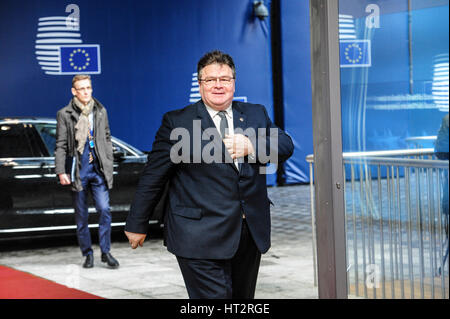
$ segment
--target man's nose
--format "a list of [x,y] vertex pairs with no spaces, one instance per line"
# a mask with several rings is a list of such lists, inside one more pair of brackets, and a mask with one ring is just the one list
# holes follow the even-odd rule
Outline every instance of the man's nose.
[[221,88],[225,86],[223,84],[222,81],[219,80],[221,79],[216,79],[214,83],[214,87],[218,87]]

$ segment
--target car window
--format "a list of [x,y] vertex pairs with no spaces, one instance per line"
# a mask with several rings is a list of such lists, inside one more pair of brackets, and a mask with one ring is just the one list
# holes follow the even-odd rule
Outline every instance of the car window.
[[48,150],[49,154],[53,157],[54,155],[56,140],[56,125],[52,124],[47,124],[44,123],[40,124],[35,124],[36,129],[40,135]]
[[29,130],[28,124],[24,124],[20,123],[16,124],[2,123],[4,124],[0,124],[0,158],[8,158],[29,157],[40,156],[36,150],[36,146],[32,142],[30,139]]

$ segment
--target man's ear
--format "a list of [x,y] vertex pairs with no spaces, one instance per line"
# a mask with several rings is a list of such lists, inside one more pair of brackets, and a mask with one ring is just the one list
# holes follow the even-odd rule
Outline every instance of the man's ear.
[[72,87],[71,90],[73,96],[77,95],[76,94],[76,92],[75,88]]

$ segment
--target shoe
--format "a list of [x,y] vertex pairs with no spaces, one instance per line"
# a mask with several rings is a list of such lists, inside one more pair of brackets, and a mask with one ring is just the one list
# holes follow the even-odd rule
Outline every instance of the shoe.
[[94,264],[94,259],[93,254],[88,254],[86,257],[85,261],[83,265],[83,268],[93,268]]
[[101,261],[104,262],[106,262],[109,267],[112,268],[118,268],[119,266],[119,262],[109,253],[102,253],[101,257]]

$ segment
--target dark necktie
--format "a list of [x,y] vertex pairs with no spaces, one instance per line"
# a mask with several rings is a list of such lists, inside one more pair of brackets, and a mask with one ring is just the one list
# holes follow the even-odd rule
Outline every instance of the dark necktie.
[[225,139],[226,129],[228,129],[228,124],[226,116],[226,112],[224,111],[220,111],[218,114],[221,119],[220,122],[220,133],[223,139],[224,137]]

